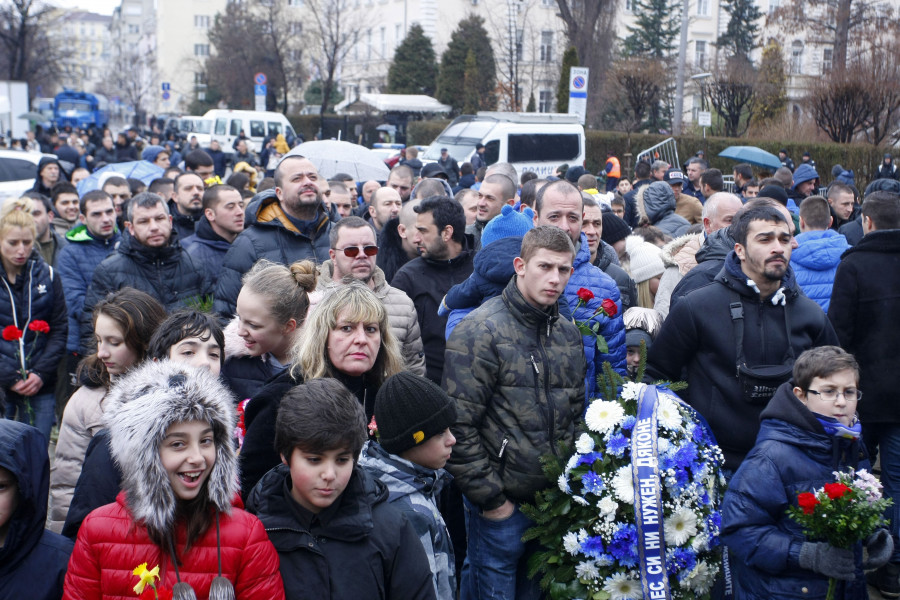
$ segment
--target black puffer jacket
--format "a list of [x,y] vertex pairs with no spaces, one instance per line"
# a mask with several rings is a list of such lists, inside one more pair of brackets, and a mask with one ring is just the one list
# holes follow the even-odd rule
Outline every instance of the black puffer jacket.
[[202,215],[195,217],[191,215],[186,215],[179,212],[178,206],[174,200],[169,200],[168,205],[169,211],[172,218],[173,230],[177,233],[178,239],[181,242],[194,235],[199,221]]
[[557,451],[558,442],[573,443],[575,426],[584,406],[586,363],[579,330],[570,322],[558,318],[558,307],[555,303],[548,312],[526,303],[513,278],[500,296],[490,299],[460,322],[447,341],[442,388],[457,402],[458,418],[452,430],[457,440],[448,468],[460,489],[470,501],[486,510],[497,508],[508,499],[516,502],[531,501],[535,493],[549,484],[541,468],[540,456]]
[[[12,324],[24,332],[24,356],[31,356],[26,366],[43,380],[42,393],[53,390],[59,362],[64,353],[68,328],[66,304],[61,280],[57,273],[43,261],[36,249],[32,254],[13,284],[9,282],[2,267],[0,267],[0,330]],[[0,390],[6,390],[20,379],[19,371],[21,367],[18,356],[19,342],[0,339]],[[38,334],[28,329],[28,324],[36,320],[46,321],[50,328],[49,334]]]
[[296,261],[308,259],[320,263],[329,259],[329,236],[331,223],[324,208],[320,207],[313,235],[302,234],[284,212],[279,201],[272,191],[266,189],[252,201],[245,214],[245,229],[233,242],[225,257],[215,290],[215,310],[223,317],[233,317],[237,297],[240,291],[242,276],[259,260],[264,258],[287,266]]
[[222,266],[227,252],[231,245],[228,241],[217,234],[204,215],[197,223],[196,233],[180,240],[182,246],[200,265],[206,272],[213,286],[217,283],[219,274],[222,270]]
[[[789,343],[797,357],[805,350],[817,346],[837,344],[837,335],[818,304],[803,295],[789,270],[783,281],[786,306],[774,305],[768,300],[762,301],[758,293],[746,284],[747,276],[741,271],[739,258],[732,252],[713,283],[691,293],[673,307],[648,353],[647,372],[650,379],[681,380],[686,369],[688,389],[681,394],[708,422],[725,456],[727,468],[736,469],[753,446],[759,427],[759,417],[764,406],[751,404],[744,400],[740,381],[736,376],[737,353],[730,307],[733,292],[737,293],[743,308],[745,361],[750,366],[785,364]],[[786,339],[785,310],[790,311],[790,340]]]
[[158,300],[168,311],[185,306],[187,302],[199,299],[212,294],[212,286],[202,267],[183,250],[177,240],[172,240],[169,245],[161,248],[152,248],[142,245],[126,231],[117,249],[99,264],[94,272],[92,281],[86,293],[81,318],[81,348],[83,354],[88,354],[93,344],[91,319],[94,306],[110,292],[126,287],[131,287],[147,293]]
[[[464,249],[455,259],[440,261],[419,257],[405,264],[396,274],[391,282],[392,286],[406,293],[413,302],[416,308],[425,356],[427,377],[438,384],[441,380],[444,360],[445,336],[447,317],[438,315],[438,309],[443,298],[452,287],[466,280],[474,270],[474,252]],[[471,248],[474,243],[472,236],[467,235],[467,247]]]
[[345,490],[333,504],[316,515],[306,524],[301,522],[298,513],[308,513],[292,499],[290,471],[287,465],[280,465],[265,475],[248,499],[247,509],[261,520],[279,555],[286,597],[295,600],[330,598],[334,600],[355,600],[363,598],[382,598],[388,600],[428,600],[436,598],[431,571],[425,551],[412,525],[397,508],[389,504],[387,487],[356,466]]

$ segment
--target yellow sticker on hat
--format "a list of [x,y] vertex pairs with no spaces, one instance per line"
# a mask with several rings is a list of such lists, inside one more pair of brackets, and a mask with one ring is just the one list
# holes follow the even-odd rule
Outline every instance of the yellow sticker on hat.
[[420,430],[414,433],[413,436],[415,443],[421,443],[424,439],[424,432]]

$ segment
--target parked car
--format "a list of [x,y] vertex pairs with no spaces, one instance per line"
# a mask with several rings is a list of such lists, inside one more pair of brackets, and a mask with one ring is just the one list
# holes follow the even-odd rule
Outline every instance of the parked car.
[[8,198],[17,198],[34,186],[38,162],[44,157],[54,157],[50,154],[43,154],[39,152],[27,152],[12,150],[0,149],[0,204]]

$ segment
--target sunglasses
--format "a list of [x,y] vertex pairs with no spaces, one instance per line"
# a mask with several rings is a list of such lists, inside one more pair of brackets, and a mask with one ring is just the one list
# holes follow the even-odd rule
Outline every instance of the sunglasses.
[[335,249],[336,253],[342,251],[346,257],[355,258],[361,250],[365,255],[369,257],[377,255],[378,251],[378,246],[374,245],[367,245],[363,247],[353,246],[340,249]]

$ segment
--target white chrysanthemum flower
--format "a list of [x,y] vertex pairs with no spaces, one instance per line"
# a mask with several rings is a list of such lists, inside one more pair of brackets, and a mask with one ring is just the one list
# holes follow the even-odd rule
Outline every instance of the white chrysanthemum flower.
[[617,402],[598,400],[594,400],[587,409],[585,416],[585,421],[589,429],[598,433],[604,433],[620,423],[624,415],[624,410],[621,405]]
[[575,495],[574,497],[573,495],[573,500],[577,503],[582,506],[588,506],[589,502],[582,497],[580,496]]
[[659,426],[663,427],[670,430],[678,430],[682,428],[682,417],[675,402],[663,395],[660,395],[657,407],[657,419]]
[[579,544],[582,544],[587,538],[588,540],[589,535],[586,529],[582,528],[581,528],[578,533],[578,540]]
[[593,581],[599,576],[599,572],[593,561],[585,561],[578,564],[575,569],[577,577],[580,579],[588,581]]
[[595,446],[594,440],[590,435],[586,433],[582,433],[578,439],[575,444],[575,448],[578,453],[583,454],[587,454],[593,451]]
[[684,544],[693,536],[697,534],[697,517],[689,508],[682,507],[668,518],[664,522],[664,534],[666,544],[680,546]]
[[708,551],[708,542],[709,540],[706,534],[701,532],[693,540],[691,545],[693,550],[698,553]]
[[596,506],[600,510],[601,514],[605,516],[610,517],[614,515],[618,507],[618,503],[609,496],[604,496],[601,500],[597,502]]
[[711,589],[717,570],[710,567],[705,561],[701,560],[686,578],[682,582],[682,587],[686,587],[694,592],[705,593]]
[[566,475],[573,470],[576,466],[579,459],[579,454],[574,454],[576,455],[571,456],[568,461],[566,466],[565,473]]
[[634,491],[632,475],[632,469],[630,465],[626,465],[618,469],[612,480],[612,486],[616,496],[622,501],[629,504],[634,504]]
[[580,543],[578,538],[578,534],[574,532],[568,532],[563,538],[563,545],[566,552],[573,556],[577,555],[580,547]]
[[637,399],[641,384],[634,382],[626,382],[623,386],[621,394],[621,398],[624,400],[635,400]]
[[603,590],[610,595],[610,600],[639,600],[642,596],[642,592],[640,582],[634,579],[630,579],[625,573],[616,573],[605,580]]
[[657,440],[657,450],[658,454],[663,454],[668,451],[670,444],[668,439],[660,436]]
[[567,494],[571,494],[571,491],[568,480],[566,474],[561,474],[558,479],[558,486],[561,491]]

